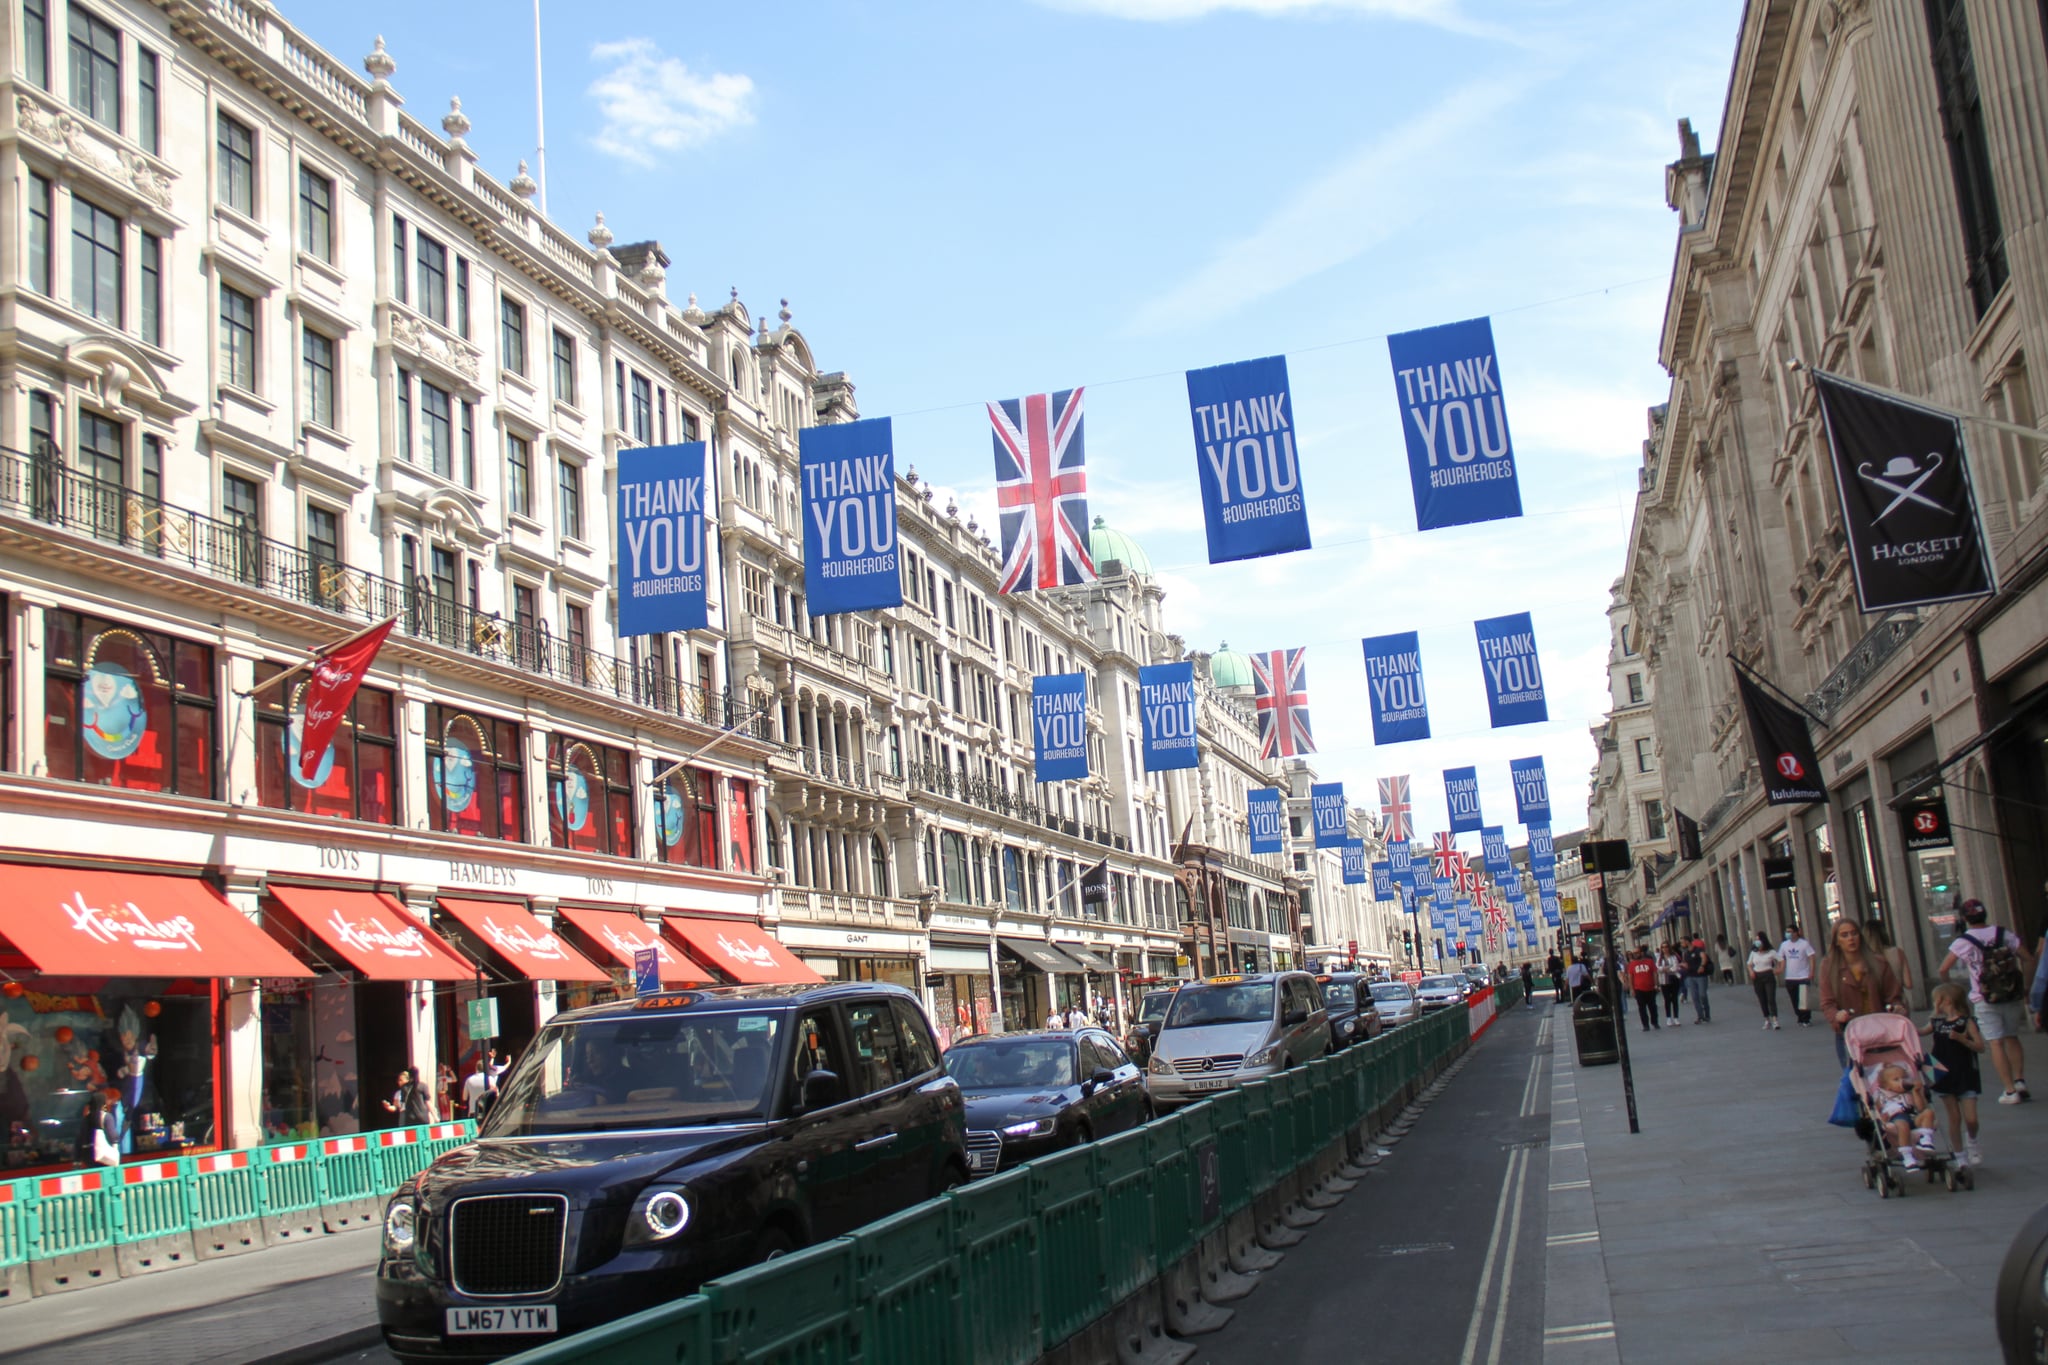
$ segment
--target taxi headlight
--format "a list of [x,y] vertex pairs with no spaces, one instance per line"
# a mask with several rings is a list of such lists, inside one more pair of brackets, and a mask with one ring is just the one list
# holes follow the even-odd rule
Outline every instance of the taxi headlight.
[[1176,1070],[1172,1063],[1160,1055],[1156,1054],[1149,1060],[1148,1069],[1150,1074],[1158,1076],[1173,1076],[1177,1074]]
[[692,1219],[694,1211],[687,1189],[679,1188],[658,1188],[644,1193],[637,1201],[628,1222],[625,1240],[627,1245],[642,1245],[670,1241],[686,1230]]
[[1244,1058],[1242,1065],[1248,1068],[1268,1066],[1276,1062],[1281,1051],[1281,1045],[1277,1043],[1257,1050]]
[[387,1208],[384,1223],[383,1238],[385,1249],[396,1256],[411,1251],[416,1239],[415,1214],[415,1204],[409,1199],[394,1199]]

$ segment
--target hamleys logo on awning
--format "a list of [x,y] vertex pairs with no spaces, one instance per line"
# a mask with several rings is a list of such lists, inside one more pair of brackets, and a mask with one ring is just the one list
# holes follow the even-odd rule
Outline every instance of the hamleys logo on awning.
[[154,920],[131,900],[116,907],[100,907],[89,905],[81,892],[74,892],[71,901],[63,906],[72,928],[97,943],[109,945],[125,941],[140,949],[202,952],[193,922],[181,915]]
[[386,925],[379,916],[372,915],[366,920],[350,920],[336,909],[330,912],[329,926],[335,933],[337,946],[377,953],[387,957],[411,959],[423,959],[432,955],[421,930],[410,926],[394,929]]
[[719,949],[734,961],[760,968],[772,968],[775,964],[773,951],[764,945],[731,940],[721,931],[716,940]]
[[602,930],[605,941],[614,951],[628,958],[634,953],[651,948],[656,952],[660,961],[665,965],[674,964],[674,958],[659,941],[629,932],[622,933],[606,924]]
[[512,954],[525,954],[544,960],[567,961],[567,955],[558,938],[551,932],[536,936],[522,926],[515,925],[508,928],[487,915],[483,921],[483,928],[498,948]]

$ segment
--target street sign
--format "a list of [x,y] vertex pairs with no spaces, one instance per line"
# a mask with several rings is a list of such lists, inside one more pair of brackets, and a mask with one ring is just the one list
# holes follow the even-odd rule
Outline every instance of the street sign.
[[652,947],[637,949],[634,954],[634,976],[636,995],[656,994],[661,988],[659,976],[660,956],[658,950]]
[[496,1037],[499,1031],[499,1019],[496,998],[484,997],[470,1000],[467,1004],[466,1022],[468,1039],[473,1042],[484,1042]]

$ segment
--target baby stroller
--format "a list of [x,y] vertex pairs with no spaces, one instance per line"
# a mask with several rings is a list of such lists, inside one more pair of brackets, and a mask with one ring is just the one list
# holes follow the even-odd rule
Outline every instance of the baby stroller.
[[1908,1016],[1890,1013],[1861,1016],[1850,1021],[1844,1030],[1844,1044],[1851,1060],[1849,1078],[1860,1108],[1855,1130],[1867,1146],[1862,1172],[1865,1187],[1877,1189],[1881,1197],[1905,1196],[1905,1178],[1920,1169],[1929,1183],[1943,1181],[1950,1191],[1974,1187],[1973,1171],[1950,1150],[1917,1151],[1918,1168],[1908,1167],[1887,1143],[1876,1082],[1877,1069],[1894,1064],[1904,1067],[1910,1082],[1927,1087],[1930,1068],[1914,1023]]

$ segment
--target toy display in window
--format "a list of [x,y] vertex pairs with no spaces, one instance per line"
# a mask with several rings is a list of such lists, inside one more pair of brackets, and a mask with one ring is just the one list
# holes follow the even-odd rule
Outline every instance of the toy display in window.
[[144,1103],[148,1088],[148,1070],[159,1049],[153,1032],[145,1037],[142,1020],[132,1005],[124,1005],[117,1018],[116,1031],[118,1046],[116,1081],[120,1100],[128,1116],[121,1133],[120,1150],[126,1156],[134,1151],[136,1118],[154,1107]]

